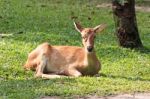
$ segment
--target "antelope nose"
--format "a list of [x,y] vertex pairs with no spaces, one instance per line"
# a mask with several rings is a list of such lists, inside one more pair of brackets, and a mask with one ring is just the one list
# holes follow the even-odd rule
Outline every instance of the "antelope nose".
[[87,49],[89,52],[92,52],[93,48],[92,46],[88,46]]

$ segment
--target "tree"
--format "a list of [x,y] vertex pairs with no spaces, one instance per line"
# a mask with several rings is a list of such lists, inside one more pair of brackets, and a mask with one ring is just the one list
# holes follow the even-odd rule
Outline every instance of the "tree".
[[142,47],[142,43],[140,39],[138,30],[137,26],[135,10],[135,0],[112,0],[112,6],[114,18],[116,26],[116,34],[118,38],[119,44],[120,46],[128,48],[135,48]]

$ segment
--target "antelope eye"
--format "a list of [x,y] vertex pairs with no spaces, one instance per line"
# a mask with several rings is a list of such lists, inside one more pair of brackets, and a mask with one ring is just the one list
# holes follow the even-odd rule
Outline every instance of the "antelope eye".
[[85,39],[85,37],[81,37],[84,39]]

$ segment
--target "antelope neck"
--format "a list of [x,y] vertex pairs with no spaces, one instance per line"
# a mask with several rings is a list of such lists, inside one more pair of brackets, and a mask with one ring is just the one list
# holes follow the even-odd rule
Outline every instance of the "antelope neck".
[[87,65],[93,64],[93,59],[95,58],[95,54],[94,49],[92,52],[88,52],[86,49],[85,54],[85,58],[84,56],[85,60],[84,58],[84,64]]

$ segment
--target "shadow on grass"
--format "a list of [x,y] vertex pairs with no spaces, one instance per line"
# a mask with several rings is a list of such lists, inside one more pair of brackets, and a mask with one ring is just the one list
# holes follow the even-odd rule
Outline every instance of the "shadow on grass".
[[145,47],[138,48],[134,50],[141,52],[140,53],[150,54],[150,48],[143,46]]
[[[62,96],[66,94],[66,92],[64,90],[68,89],[69,90],[71,85],[74,85],[76,83],[76,79],[70,79],[66,78],[60,79],[61,78],[57,79],[48,79],[50,80],[36,79],[32,78],[27,80],[25,79],[21,80],[13,79],[5,80],[1,80],[0,83],[3,83],[0,86],[0,96],[2,96],[6,98],[12,98],[10,99],[14,98],[13,99],[17,97],[18,99],[22,98],[23,95],[23,99],[33,99],[37,97],[50,95],[51,96]],[[14,93],[15,91],[15,95]]]
[[[105,74],[101,74],[100,79],[96,77],[88,77],[70,78],[65,78],[49,79],[47,80],[30,78],[26,79],[21,79],[23,80],[16,79],[0,80],[0,96],[2,96],[6,98],[15,99],[21,99],[23,96],[23,99],[31,99],[38,98],[44,96],[58,96],[62,97],[64,96],[81,95],[79,96],[84,95],[94,94],[107,95],[113,93],[114,88],[116,88],[116,85],[120,84],[120,86],[118,90],[120,90],[120,87],[125,87],[124,84],[124,82],[121,82],[117,80],[119,78],[127,80],[125,81],[127,82],[131,80],[133,84],[136,84],[136,82],[134,82],[139,80],[139,79],[133,79],[126,77],[116,76],[110,75],[112,76],[108,76]],[[148,80],[142,79],[140,78],[140,82],[141,81],[150,81]],[[133,88],[135,87],[131,87],[131,91]],[[107,86],[109,85],[110,87]],[[130,90],[130,85],[129,88]],[[119,84],[116,84],[117,83]],[[115,87],[112,87],[113,86]]]
[[140,77],[128,77],[116,75],[109,75],[102,73],[99,75],[102,77],[111,78],[116,79],[120,78],[118,79],[124,79],[132,81],[150,81],[150,79],[144,79]]

